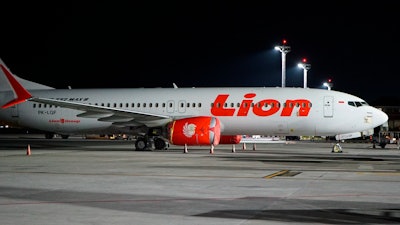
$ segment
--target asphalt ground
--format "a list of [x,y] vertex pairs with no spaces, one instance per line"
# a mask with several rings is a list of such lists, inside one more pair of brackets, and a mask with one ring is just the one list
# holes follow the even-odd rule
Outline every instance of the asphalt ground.
[[0,143],[0,224],[7,225],[24,224],[37,225],[58,224],[191,224],[235,224],[239,225],[272,224],[400,224],[400,152],[395,145],[388,145],[385,149],[375,148],[369,143],[341,143],[342,152],[332,152],[334,142],[291,142],[260,144],[246,144],[246,149],[241,145],[219,145],[211,152],[209,146],[189,146],[186,154],[182,146],[173,146],[168,150],[146,151],[133,151],[134,143],[124,140],[91,140],[79,138],[45,140],[41,137],[20,135],[12,136],[1,135]]

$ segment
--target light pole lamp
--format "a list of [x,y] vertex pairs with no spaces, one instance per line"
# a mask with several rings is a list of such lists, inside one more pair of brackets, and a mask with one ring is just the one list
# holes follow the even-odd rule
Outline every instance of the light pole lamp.
[[328,91],[329,89],[330,91],[333,86],[333,82],[332,84],[331,79],[328,79],[328,82],[324,82],[323,85],[323,86],[327,87]]
[[285,87],[286,81],[286,54],[291,50],[290,46],[288,46],[286,45],[287,41],[285,40],[283,40],[282,45],[276,46],[275,45],[275,50],[277,50],[281,52],[282,62],[282,87]]
[[303,88],[307,88],[307,71],[311,69],[311,64],[305,63],[308,61],[305,59],[303,59],[301,64],[300,62],[298,65],[298,67],[303,69],[304,73],[304,77],[303,80],[304,78],[303,84]]

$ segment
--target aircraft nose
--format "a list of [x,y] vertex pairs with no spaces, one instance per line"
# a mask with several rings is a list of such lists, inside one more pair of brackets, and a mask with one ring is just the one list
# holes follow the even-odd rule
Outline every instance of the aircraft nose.
[[376,126],[379,126],[387,122],[388,120],[388,115],[384,112],[382,110],[376,109],[376,112],[374,113],[375,121],[377,124]]

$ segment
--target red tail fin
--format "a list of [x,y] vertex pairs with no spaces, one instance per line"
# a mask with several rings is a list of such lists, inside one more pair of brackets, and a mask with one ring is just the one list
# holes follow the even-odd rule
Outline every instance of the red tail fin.
[[0,64],[0,66],[6,77],[12,87],[13,93],[14,91],[15,98],[1,107],[2,109],[7,108],[23,102],[32,97],[32,95],[20,84],[6,67]]

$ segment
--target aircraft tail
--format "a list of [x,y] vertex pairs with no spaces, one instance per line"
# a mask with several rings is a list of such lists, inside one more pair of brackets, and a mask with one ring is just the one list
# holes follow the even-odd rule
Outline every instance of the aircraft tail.
[[52,87],[48,86],[30,81],[19,77],[14,74],[11,73],[11,71],[2,60],[0,57],[0,65],[2,65],[2,69],[0,71],[0,91],[11,91],[13,90],[11,85],[9,82],[9,81],[6,76],[5,71],[8,71],[25,89],[30,90],[36,90],[51,89],[55,89]]
[[32,97],[32,96],[28,90],[49,89],[54,89],[54,88],[43,85],[23,79],[13,75],[1,59],[0,60],[0,101],[3,105],[2,104],[1,108],[8,108],[10,107],[26,101]]

